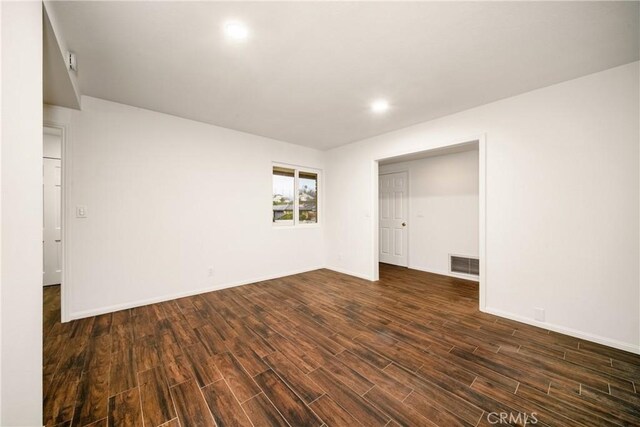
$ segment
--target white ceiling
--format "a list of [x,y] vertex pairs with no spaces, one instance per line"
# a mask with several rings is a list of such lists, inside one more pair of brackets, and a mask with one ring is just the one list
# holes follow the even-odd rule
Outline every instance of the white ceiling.
[[[326,149],[623,64],[639,60],[639,2],[380,2],[370,3],[356,2],[91,2],[75,1],[51,3],[64,43],[78,56],[80,92],[88,95],[312,147]],[[251,38],[243,43],[231,43],[222,36],[223,23],[230,19],[241,20],[250,27]],[[388,98],[392,108],[382,116],[370,113],[369,104],[376,98]]]

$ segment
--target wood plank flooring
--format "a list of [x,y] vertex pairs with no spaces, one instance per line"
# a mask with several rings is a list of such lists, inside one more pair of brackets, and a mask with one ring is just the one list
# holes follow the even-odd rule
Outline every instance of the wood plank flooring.
[[325,269],[60,324],[58,286],[44,289],[44,423],[48,426],[296,426],[490,426],[503,418],[504,424],[532,424],[560,426],[640,425],[640,356],[478,312],[478,285],[470,282],[381,264],[381,280],[375,284]]

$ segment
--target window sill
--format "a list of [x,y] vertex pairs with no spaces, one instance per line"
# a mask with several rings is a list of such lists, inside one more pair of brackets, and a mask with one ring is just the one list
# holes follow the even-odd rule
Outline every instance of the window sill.
[[320,228],[322,224],[315,223],[317,224],[309,224],[289,225],[272,225],[273,230],[274,229],[303,229],[316,228]]

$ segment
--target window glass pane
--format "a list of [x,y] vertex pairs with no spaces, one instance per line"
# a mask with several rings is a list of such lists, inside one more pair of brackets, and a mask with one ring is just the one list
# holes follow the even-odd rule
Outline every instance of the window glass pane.
[[298,192],[299,208],[299,223],[317,223],[317,173],[299,172]]
[[273,190],[272,219],[273,223],[284,224],[293,224],[294,206],[294,190],[295,170],[279,167],[273,167]]

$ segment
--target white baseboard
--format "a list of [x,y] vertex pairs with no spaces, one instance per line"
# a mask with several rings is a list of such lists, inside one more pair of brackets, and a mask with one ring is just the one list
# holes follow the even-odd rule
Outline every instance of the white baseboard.
[[549,323],[536,321],[529,318],[501,310],[487,307],[483,310],[483,312],[512,320],[534,326],[582,339],[607,346],[637,354],[640,354],[640,345],[635,345],[588,333],[558,325]]
[[462,274],[453,273],[448,271],[444,271],[429,269],[422,268],[417,266],[410,265],[408,268],[419,271],[451,277],[461,279],[477,282],[479,282],[479,276],[474,276]]
[[177,293],[125,303],[112,305],[93,309],[70,313],[69,317],[69,321],[98,315],[147,305],[176,299],[239,286],[242,286],[255,283],[313,271],[324,268],[324,266],[304,269],[256,278],[229,283]]
[[344,274],[362,279],[369,281],[374,281],[372,277],[353,272],[340,268],[336,267],[332,267],[326,266],[328,267],[323,267],[326,269],[343,274]]

